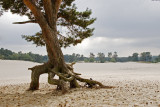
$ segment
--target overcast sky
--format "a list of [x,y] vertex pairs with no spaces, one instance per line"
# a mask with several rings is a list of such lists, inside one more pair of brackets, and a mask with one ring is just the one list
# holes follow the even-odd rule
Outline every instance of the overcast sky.
[[[160,54],[160,1],[146,0],[76,0],[76,4],[77,4],[80,10],[85,10],[87,6],[88,8],[92,9],[93,13],[92,17],[96,17],[97,21],[93,25],[95,28],[94,35],[91,37],[85,40],[81,44],[74,47],[63,49],[64,54],[68,54],[77,53],[84,54],[85,56],[89,56],[89,53],[92,52],[96,54],[99,52],[103,52],[107,55],[108,52],[112,52],[117,51],[119,56],[127,56],[132,55],[132,53],[136,52],[140,53],[146,51],[150,51],[154,55]],[[13,15],[10,13],[6,13],[0,17],[0,47],[10,49],[16,52],[20,51],[25,52],[33,51],[33,53],[46,54],[45,48],[37,48],[32,44],[27,42],[21,38],[21,35],[26,34],[32,35],[41,29],[35,24],[15,25],[11,22],[20,21],[24,21],[28,19],[25,17],[21,17],[17,15]]]

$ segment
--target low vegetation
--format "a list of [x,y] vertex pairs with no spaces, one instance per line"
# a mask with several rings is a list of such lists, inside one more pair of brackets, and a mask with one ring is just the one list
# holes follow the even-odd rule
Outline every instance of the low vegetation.
[[[99,52],[97,55],[97,57],[94,53],[90,53],[89,57],[86,57],[83,55],[78,54],[74,53],[71,55],[67,55],[69,54],[64,55],[65,62],[71,63],[74,62],[88,62],[92,63],[96,62],[97,63],[114,62],[130,62],[128,61],[136,62],[151,63],[155,63],[160,62],[160,55],[158,56],[152,56],[150,52],[142,52],[141,54],[135,53],[132,54],[132,56],[126,57],[118,57],[118,53],[116,52],[115,51],[112,55],[112,52],[108,52],[108,56],[106,57],[104,53]],[[21,51],[17,53],[7,49],[1,48],[0,51],[0,59],[11,60],[18,60],[31,61],[41,63],[47,62],[48,60],[48,59],[47,55],[45,55],[33,54],[32,52],[26,53],[22,53]]]

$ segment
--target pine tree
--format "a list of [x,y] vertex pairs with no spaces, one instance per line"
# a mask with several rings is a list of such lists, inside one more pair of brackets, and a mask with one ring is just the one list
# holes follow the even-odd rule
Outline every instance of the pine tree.
[[[79,83],[77,81],[85,82],[91,86],[97,84],[101,87],[105,86],[99,82],[93,80],[81,78],[77,72],[76,74],[73,70],[73,63],[71,64],[67,64],[64,62],[64,58],[63,54],[61,50],[61,47],[67,47],[71,45],[75,45],[82,42],[84,39],[89,37],[93,35],[93,32],[94,28],[89,28],[88,26],[94,23],[96,19],[94,18],[90,18],[91,12],[92,14],[91,10],[87,9],[83,12],[79,12],[76,6],[73,2],[76,0],[0,0],[1,12],[2,15],[4,11],[10,10],[13,14],[18,14],[22,16],[27,16],[29,20],[28,21],[20,22],[16,22],[13,24],[17,24],[36,23],[40,25],[41,31],[37,33],[33,36],[23,36],[26,40],[30,42],[31,41],[38,46],[46,46],[46,49],[48,54],[49,60],[48,62],[43,64],[44,65],[39,65],[28,69],[32,70],[31,81],[29,90],[37,90],[39,87],[39,78],[41,74],[48,73],[48,83],[55,85],[57,85],[57,89],[63,90],[63,92],[65,92],[67,88],[65,87],[66,81],[70,82],[70,88],[75,88],[80,87]],[[65,31],[61,31],[56,28],[62,27],[66,30]],[[59,79],[54,79],[55,75],[59,76]]]
[[105,56],[105,54],[100,52],[97,54],[97,56],[99,59],[100,63],[104,63],[106,61]]

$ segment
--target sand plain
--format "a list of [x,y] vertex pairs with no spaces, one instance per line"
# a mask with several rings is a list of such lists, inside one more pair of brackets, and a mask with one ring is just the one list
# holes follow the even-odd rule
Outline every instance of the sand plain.
[[92,78],[99,81],[108,86],[113,86],[116,88],[106,89],[88,89],[84,88],[76,89],[69,90],[69,92],[63,95],[60,91],[55,90],[56,87],[48,84],[47,81],[47,75],[41,76],[40,82],[40,89],[34,92],[26,91],[28,89],[30,80],[30,74],[31,72],[27,70],[28,68],[38,64],[38,63],[29,62],[23,61],[12,61],[0,60],[0,107],[59,107],[160,107],[160,63],[155,64],[137,63],[130,62],[126,63],[106,63],[102,64],[96,63],[77,63],[74,67],[76,72],[81,73],[83,77],[88,78]]

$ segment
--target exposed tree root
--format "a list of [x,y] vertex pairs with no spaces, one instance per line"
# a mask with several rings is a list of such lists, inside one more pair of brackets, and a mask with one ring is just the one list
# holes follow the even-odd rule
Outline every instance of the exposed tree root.
[[28,90],[38,90],[39,88],[39,78],[41,74],[48,73],[48,68],[49,68],[53,67],[49,64],[49,62],[45,63],[43,65],[39,65],[32,68],[29,68],[29,70],[32,70],[31,77],[31,81],[30,86]]
[[56,79],[53,79],[55,75],[54,73],[50,72],[49,71],[48,78],[48,83],[53,85],[57,85],[58,87],[57,88],[58,90],[62,90],[62,94],[63,93],[67,92],[67,85],[65,81],[61,79],[60,80]]
[[[39,77],[41,74],[48,73],[48,83],[53,85],[57,85],[57,89],[62,90],[63,93],[67,92],[68,89],[67,82],[70,84],[69,88],[80,88],[80,86],[78,82],[78,81],[83,82],[87,85],[84,85],[89,88],[95,87],[96,85],[96,87],[105,88],[114,88],[112,87],[103,85],[103,84],[97,81],[90,79],[86,79],[79,76],[80,75],[82,74],[76,73],[73,71],[73,66],[75,63],[70,64],[66,64],[66,68],[62,68],[64,69],[57,67],[59,66],[54,66],[54,67],[48,63],[45,63],[45,64],[33,67],[34,68],[29,68],[29,70],[32,70],[31,81],[29,90],[37,90],[39,87]],[[54,79],[55,75],[56,75],[60,78],[58,79]]]
[[70,88],[80,88],[80,86],[76,79],[73,79],[70,83]]

